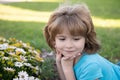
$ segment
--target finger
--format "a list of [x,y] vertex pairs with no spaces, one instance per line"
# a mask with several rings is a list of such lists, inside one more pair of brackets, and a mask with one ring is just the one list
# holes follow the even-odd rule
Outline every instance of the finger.
[[55,49],[58,54],[60,53],[60,50],[57,48]]
[[72,57],[75,57],[81,56],[81,53],[77,53],[77,54]]
[[69,58],[71,59],[70,60],[74,59],[78,56],[73,56]]
[[70,59],[74,59],[79,56],[81,56],[81,53],[79,53],[75,55],[70,57]]
[[60,52],[58,50],[56,54],[58,56],[62,56]]
[[62,56],[61,52],[58,50],[56,50],[56,57],[57,57],[61,58]]
[[60,52],[57,48],[56,50],[56,53],[59,54],[60,54]]
[[69,57],[65,56],[67,57],[63,57],[62,60],[69,60],[71,58]]
[[77,55],[79,56],[83,54],[79,53]]

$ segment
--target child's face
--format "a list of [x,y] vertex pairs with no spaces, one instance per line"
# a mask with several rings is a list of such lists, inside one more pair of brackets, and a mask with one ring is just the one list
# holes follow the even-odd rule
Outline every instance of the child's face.
[[85,38],[82,36],[74,36],[70,35],[70,33],[69,32],[65,30],[62,34],[57,34],[55,38],[55,45],[56,49],[60,51],[63,55],[64,56],[68,56],[69,57],[77,55],[77,54],[82,52],[84,48],[85,42]]

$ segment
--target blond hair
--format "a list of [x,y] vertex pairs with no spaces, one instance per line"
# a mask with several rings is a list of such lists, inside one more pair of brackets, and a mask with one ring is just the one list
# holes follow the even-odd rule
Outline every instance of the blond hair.
[[72,5],[74,6],[66,5],[68,6],[63,6],[58,8],[54,11],[50,17],[48,22],[46,26],[45,25],[44,33],[46,40],[49,46],[53,49],[55,49],[54,44],[55,40],[55,36],[60,33],[62,33],[63,30],[66,29],[70,32],[70,34],[74,36],[75,35],[79,35],[84,36],[86,41],[85,42],[85,46],[84,51],[88,53],[94,53],[101,48],[100,47],[100,46],[96,38],[96,33],[94,29],[94,27],[90,14],[90,12],[86,5]]

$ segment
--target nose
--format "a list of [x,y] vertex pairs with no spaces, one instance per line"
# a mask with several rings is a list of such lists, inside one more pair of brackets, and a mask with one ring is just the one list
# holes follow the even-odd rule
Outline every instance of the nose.
[[72,48],[73,46],[73,42],[70,40],[68,40],[65,45],[66,48]]

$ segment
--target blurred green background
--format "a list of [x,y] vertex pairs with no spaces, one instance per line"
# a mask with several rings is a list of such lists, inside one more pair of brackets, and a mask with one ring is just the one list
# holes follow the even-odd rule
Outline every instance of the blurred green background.
[[12,37],[23,41],[24,42],[28,42],[33,46],[41,50],[41,49],[45,49],[49,51],[50,51],[50,49],[47,45],[43,36],[43,30],[46,23],[52,11],[60,5],[64,3],[73,3],[73,4],[77,3],[77,4],[81,3],[85,3],[89,8],[91,12],[92,18],[94,23],[98,38],[101,42],[102,49],[100,50],[100,54],[106,58],[113,62],[116,62],[120,60],[120,8],[120,0],[22,0],[22,2],[1,2],[0,7],[0,36],[7,38],[7,39]]

